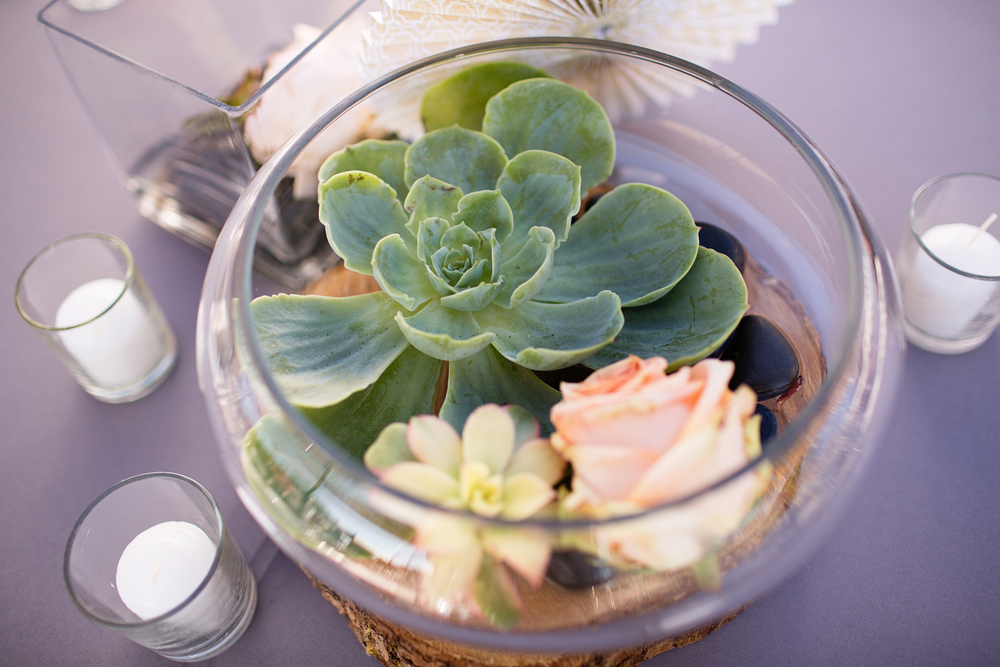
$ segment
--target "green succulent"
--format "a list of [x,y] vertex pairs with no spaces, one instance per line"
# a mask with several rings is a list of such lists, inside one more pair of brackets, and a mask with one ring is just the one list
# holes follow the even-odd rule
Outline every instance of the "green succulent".
[[[414,142],[367,140],[332,155],[320,170],[320,216],[330,243],[350,270],[375,276],[381,293],[343,298],[283,295],[257,298],[252,304],[253,317],[270,369],[286,398],[359,459],[385,425],[432,411],[443,364],[448,361],[446,397],[439,416],[460,430],[470,412],[486,403],[522,406],[550,430],[548,411],[560,396],[533,373],[579,364],[601,367],[630,353],[670,358],[673,367],[705,357],[732,332],[747,307],[745,284],[729,258],[698,246],[697,228],[688,209],[673,195],[653,186],[635,183],[617,186],[572,224],[585,192],[610,177],[615,157],[614,131],[603,109],[584,92],[554,79],[537,77],[508,82],[504,77],[533,76],[531,69],[512,74],[483,66],[477,100],[493,87],[500,90],[483,101],[456,105],[477,77],[475,68],[434,87],[424,102],[423,111],[462,106],[458,123],[482,117],[481,128],[453,126],[434,129]],[[451,118],[438,112],[435,123]]]

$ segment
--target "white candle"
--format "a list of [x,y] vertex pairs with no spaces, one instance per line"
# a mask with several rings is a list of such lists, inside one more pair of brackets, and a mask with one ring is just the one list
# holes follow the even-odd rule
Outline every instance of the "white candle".
[[137,380],[151,370],[163,356],[165,342],[157,327],[136,296],[129,290],[122,294],[125,284],[121,279],[105,278],[85,283],[71,292],[56,311],[55,322],[57,327],[69,327],[94,318],[110,306],[121,293],[121,298],[110,310],[93,322],[60,333],[60,337],[66,348],[95,382],[104,386],[118,386]]
[[[997,283],[965,277],[949,270],[918,249],[915,256],[901,266],[901,283],[905,314],[908,322],[931,336],[948,339],[957,337],[982,310],[997,289]],[[956,223],[932,227],[921,235],[924,246],[944,262],[965,272],[986,276],[1000,276],[1000,240],[972,225]]]
[[169,521],[155,525],[136,536],[123,552],[117,567],[116,584],[120,598],[136,615],[145,620],[157,617],[175,608],[191,595],[207,576],[215,555],[215,544],[199,527],[184,521]]

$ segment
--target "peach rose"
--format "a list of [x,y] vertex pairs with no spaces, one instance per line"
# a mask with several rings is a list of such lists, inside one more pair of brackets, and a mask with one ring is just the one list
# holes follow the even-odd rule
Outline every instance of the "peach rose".
[[550,411],[556,430],[551,442],[556,451],[573,465],[572,493],[564,499],[563,507],[572,512],[600,516],[627,514],[687,497],[742,468],[760,451],[758,419],[754,417],[756,394],[745,385],[732,392],[728,386],[734,370],[733,362],[708,359],[666,375],[667,361],[659,356],[646,360],[632,356],[597,371],[580,384],[562,383],[563,400]]

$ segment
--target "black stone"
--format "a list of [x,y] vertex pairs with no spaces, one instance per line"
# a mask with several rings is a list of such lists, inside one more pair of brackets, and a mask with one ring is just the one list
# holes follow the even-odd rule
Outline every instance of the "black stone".
[[733,235],[710,223],[696,221],[695,224],[700,228],[698,237],[700,246],[716,251],[729,257],[742,275],[747,263],[747,254],[745,248]]
[[560,382],[566,382],[577,383],[581,382],[593,372],[593,370],[581,364],[578,364],[567,368],[550,371],[534,371],[535,375],[549,386],[560,391]]
[[717,359],[721,358],[721,355],[726,351],[733,340],[737,331],[735,329],[720,346],[714,351],[708,355],[708,358],[713,358]]
[[800,364],[793,347],[787,337],[773,322],[759,315],[745,315],[735,331],[734,338],[720,358],[735,362],[735,370],[729,386],[734,389],[741,384],[748,384],[757,394],[760,401],[781,395],[795,384],[800,374]]
[[588,588],[608,581],[616,574],[615,570],[596,557],[576,550],[553,550],[546,575],[553,582],[565,588],[572,589]]
[[760,430],[760,439],[763,447],[770,440],[776,436],[778,431],[778,422],[775,413],[766,406],[757,403],[755,413],[761,415]]

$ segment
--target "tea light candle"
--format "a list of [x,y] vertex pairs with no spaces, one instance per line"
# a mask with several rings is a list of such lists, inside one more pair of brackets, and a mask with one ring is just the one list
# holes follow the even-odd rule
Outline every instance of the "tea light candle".
[[[981,311],[990,299],[997,283],[967,277],[949,270],[927,254],[919,252],[903,277],[903,292],[906,317],[909,322],[928,334],[942,338],[957,337]],[[938,225],[927,230],[920,237],[925,247],[944,262],[964,272],[987,276],[1000,276],[1000,241],[984,230],[997,217],[991,216],[981,227],[960,223]]]
[[[115,306],[92,322],[60,333],[60,337],[67,350],[94,381],[105,386],[118,386],[136,380],[152,369],[163,356],[165,343],[156,326],[137,297],[129,290],[123,293],[125,281],[113,278],[103,278],[80,285],[68,295],[57,310],[54,323],[58,327],[70,327],[98,316],[114,302]],[[122,299],[115,303],[120,294]]]
[[168,521],[150,527],[135,537],[124,550],[117,566],[116,585],[122,601],[141,619],[146,620],[160,616],[178,606],[195,591],[208,574],[215,556],[215,543],[198,527],[186,521]]

